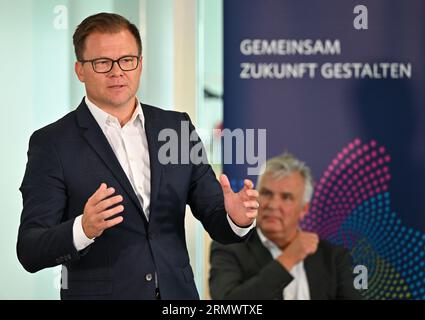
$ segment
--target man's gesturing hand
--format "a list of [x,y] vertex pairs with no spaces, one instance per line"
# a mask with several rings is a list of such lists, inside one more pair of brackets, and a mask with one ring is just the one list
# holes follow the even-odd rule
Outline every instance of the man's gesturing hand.
[[253,189],[253,183],[249,179],[244,180],[244,186],[238,193],[234,193],[230,186],[229,180],[226,175],[222,174],[220,177],[220,183],[224,194],[225,206],[226,211],[231,219],[235,224],[239,226],[244,227],[251,225],[257,216],[259,204],[258,201],[258,197],[259,195],[257,190]]
[[112,208],[111,207],[123,201],[123,197],[120,195],[112,196],[115,192],[115,188],[107,188],[107,184],[102,183],[96,191],[88,200],[85,205],[82,220],[82,224],[83,230],[86,236],[91,239],[95,237],[99,237],[103,232],[104,230],[123,222],[123,217],[119,216],[109,220],[107,219],[123,211],[125,206],[119,205]]

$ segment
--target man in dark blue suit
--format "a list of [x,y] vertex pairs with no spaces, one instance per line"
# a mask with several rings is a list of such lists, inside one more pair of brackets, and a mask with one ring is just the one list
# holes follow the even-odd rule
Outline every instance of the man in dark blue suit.
[[204,161],[175,162],[167,163],[164,151],[166,144],[162,138],[164,132],[175,132],[182,144],[187,143],[187,151],[193,156],[198,155],[199,145],[185,137],[183,124],[187,124],[188,132],[195,132],[187,114],[163,110],[139,103],[136,96],[142,70],[142,47],[139,32],[135,26],[119,15],[103,13],[86,18],[77,28],[73,38],[77,60],[75,70],[79,80],[85,84],[87,94],[77,109],[56,122],[36,131],[30,138],[27,166],[20,190],[23,197],[23,208],[17,246],[18,258],[26,270],[32,272],[63,264],[61,298],[67,299],[199,299],[186,247],[184,224],[185,205],[189,205],[194,215],[203,225],[212,238],[223,243],[242,241],[252,228],[258,207],[258,194],[251,181],[246,180],[243,189],[235,194],[231,189],[227,177],[223,175],[218,182],[210,166]]

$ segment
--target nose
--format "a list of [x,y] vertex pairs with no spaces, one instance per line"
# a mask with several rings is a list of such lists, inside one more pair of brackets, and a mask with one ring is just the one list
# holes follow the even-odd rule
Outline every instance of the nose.
[[268,201],[267,206],[267,208],[271,210],[274,210],[279,208],[279,201],[278,197],[274,196]]
[[119,76],[123,74],[123,72],[120,67],[117,61],[114,61],[112,67],[111,71],[108,73],[112,76]]

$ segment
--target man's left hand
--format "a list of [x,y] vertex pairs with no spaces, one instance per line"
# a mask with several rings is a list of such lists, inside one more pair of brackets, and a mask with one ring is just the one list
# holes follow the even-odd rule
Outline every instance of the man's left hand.
[[225,207],[226,211],[233,222],[240,227],[247,227],[251,225],[254,221],[257,215],[259,206],[258,199],[259,195],[257,190],[253,189],[253,181],[246,179],[244,181],[244,187],[237,193],[233,192],[230,185],[229,181],[226,175],[222,174],[220,177],[220,182],[224,195]]

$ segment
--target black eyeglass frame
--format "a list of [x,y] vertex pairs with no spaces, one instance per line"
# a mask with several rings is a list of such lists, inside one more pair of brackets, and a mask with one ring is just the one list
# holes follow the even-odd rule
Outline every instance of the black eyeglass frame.
[[[106,73],[110,72],[113,68],[114,64],[117,63],[119,67],[122,71],[132,71],[138,68],[141,56],[130,55],[126,55],[114,60],[110,58],[104,57],[88,60],[78,60],[81,64],[87,63],[91,63],[94,72],[99,73]],[[95,69],[95,65],[96,61],[100,61],[101,60],[107,60],[111,62],[111,66],[109,70],[100,72]],[[121,60],[125,58],[136,58],[136,65],[134,68],[130,69],[126,69],[121,66],[120,61]]]

